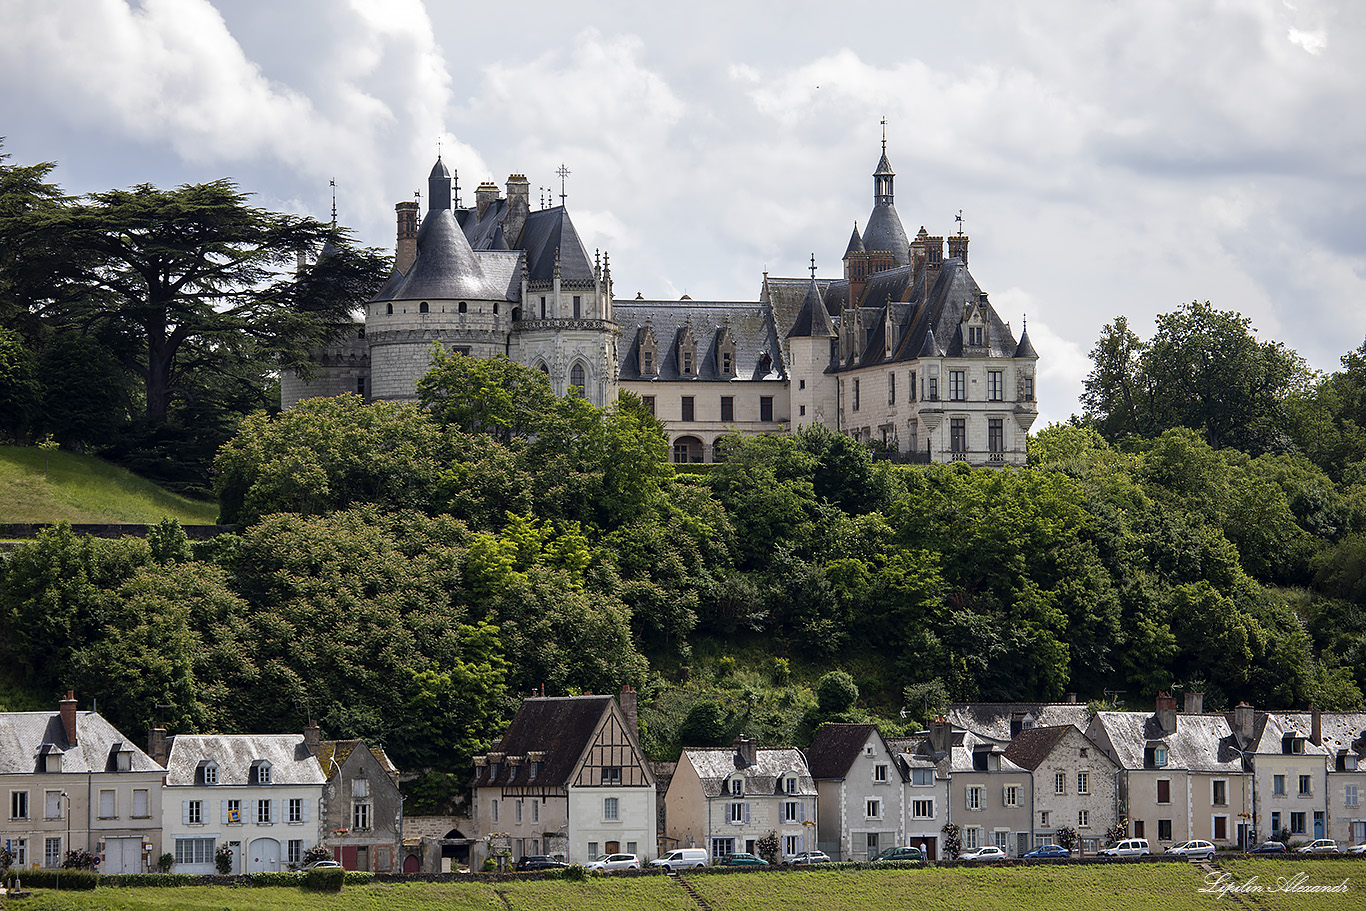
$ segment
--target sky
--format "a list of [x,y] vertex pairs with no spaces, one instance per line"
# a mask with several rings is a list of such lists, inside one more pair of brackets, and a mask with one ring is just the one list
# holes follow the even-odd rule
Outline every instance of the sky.
[[433,0],[0,0],[0,133],[13,163],[57,162],[51,179],[73,194],[150,183],[166,188],[229,177],[265,208],[330,219],[334,179],[338,219],[363,244],[393,250],[396,202],[414,199],[438,153],[454,169],[466,205],[480,183],[526,174],[535,206],[564,199],[587,248],[609,254],[617,298],[757,300],[764,274],[804,277],[813,254],[821,277],[838,277],[852,226],[867,221],[884,126],[900,216],[908,232],[967,233],[972,274],[1017,334],[1025,323],[1039,355],[1040,428],[1074,414],[1101,327],[1123,314],[1147,338],[1155,317],[1197,299],[1251,318],[1261,338],[1282,341],[1328,372],[1366,337],[1366,7],[1351,0],[1045,0],[1017,4],[984,0],[814,3],[805,0],[473,3]]

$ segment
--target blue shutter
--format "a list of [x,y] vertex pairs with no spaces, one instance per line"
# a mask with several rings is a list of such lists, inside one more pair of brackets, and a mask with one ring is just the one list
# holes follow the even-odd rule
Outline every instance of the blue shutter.
[[188,825],[189,821],[189,800],[182,800],[182,825]]
[[270,802],[271,823],[277,823],[281,821],[280,812],[280,799],[272,799]]
[[302,801],[302,821],[306,823],[310,821],[310,807],[312,800],[308,798],[304,798]]

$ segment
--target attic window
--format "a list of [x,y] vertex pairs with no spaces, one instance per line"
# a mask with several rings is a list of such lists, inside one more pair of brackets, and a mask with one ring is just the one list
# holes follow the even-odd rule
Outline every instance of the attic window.
[[729,785],[729,793],[734,796],[739,796],[743,795],[744,789],[744,782],[742,777],[735,777],[730,780]]
[[251,783],[256,784],[268,784],[272,783],[272,767],[270,761],[259,759],[252,762],[252,768]]
[[127,750],[117,750],[115,753],[115,769],[120,772],[131,771],[132,765],[132,752]]
[[697,344],[695,339],[690,330],[685,329],[680,336],[678,342],[678,370],[682,376],[696,376]]
[[984,327],[980,326],[970,326],[968,329],[968,345],[971,347],[984,347]]
[[734,339],[729,329],[722,329],[718,336],[716,346],[721,375],[731,377],[736,375],[735,365],[736,353],[736,347]]
[[213,785],[218,783],[218,768],[217,764],[211,761],[200,761],[197,771],[198,784],[209,785]]
[[[467,312],[468,307],[467,302],[461,301],[458,305],[458,312],[463,314]],[[422,306],[422,312],[427,312],[425,302]]]

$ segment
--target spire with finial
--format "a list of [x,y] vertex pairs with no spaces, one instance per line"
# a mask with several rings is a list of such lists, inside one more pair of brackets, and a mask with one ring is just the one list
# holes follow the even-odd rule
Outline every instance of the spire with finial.
[[810,259],[811,259],[810,266],[811,277],[814,282],[816,272],[816,264],[814,256],[814,252],[812,252]]
[[336,185],[335,179],[330,179],[329,182],[332,192],[331,225],[334,229],[337,225]]
[[561,207],[564,207],[567,194],[565,190],[565,180],[572,172],[562,163],[555,173],[561,177],[562,186],[560,195],[561,203]]

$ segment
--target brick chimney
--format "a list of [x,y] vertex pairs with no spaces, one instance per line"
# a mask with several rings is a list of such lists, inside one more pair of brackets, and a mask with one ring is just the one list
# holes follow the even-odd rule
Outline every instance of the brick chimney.
[[746,766],[754,766],[757,762],[757,743],[754,739],[745,737],[741,735],[734,740],[733,745],[737,754]]
[[68,747],[74,747],[78,744],[76,711],[77,703],[74,696],[74,690],[69,690],[66,698],[59,701],[59,709],[65,732]]
[[1253,708],[1245,702],[1241,702],[1235,707],[1233,730],[1242,747],[1248,746],[1252,741],[1255,716]]
[[947,238],[949,251],[949,259],[960,258],[965,266],[968,261],[968,249],[969,237],[960,233],[959,235],[951,235]]
[[619,705],[626,719],[628,728],[634,736],[639,737],[638,703],[638,697],[634,688],[629,685],[624,685],[618,699]]
[[942,715],[932,720],[929,726],[930,743],[931,749],[937,754],[942,754],[949,751],[952,738],[952,725]]
[[400,273],[406,273],[414,262],[417,254],[417,242],[419,204],[415,201],[396,203],[397,236],[395,267]]
[[308,724],[305,728],[303,733],[305,746],[313,756],[317,757],[320,747],[320,730],[315,720],[310,719]]
[[1321,712],[1319,708],[1311,704],[1310,708],[1311,716],[1311,727],[1310,740],[1317,746],[1322,746],[1322,735]]
[[168,756],[168,741],[166,729],[158,726],[150,729],[148,740],[148,754],[157,764],[165,767]]
[[499,193],[497,185],[489,181],[484,181],[476,189],[476,204],[477,218],[482,219],[489,205],[497,201],[499,197]]
[[1155,716],[1159,725],[1164,732],[1171,733],[1176,731],[1177,720],[1176,699],[1165,693],[1160,693],[1157,698]]
[[1065,694],[1064,701],[1068,704],[1077,704],[1078,700],[1078,694],[1075,692],[1069,692]]
[[1190,715],[1197,715],[1203,713],[1203,692],[1187,692],[1184,696],[1184,706],[1183,713]]

